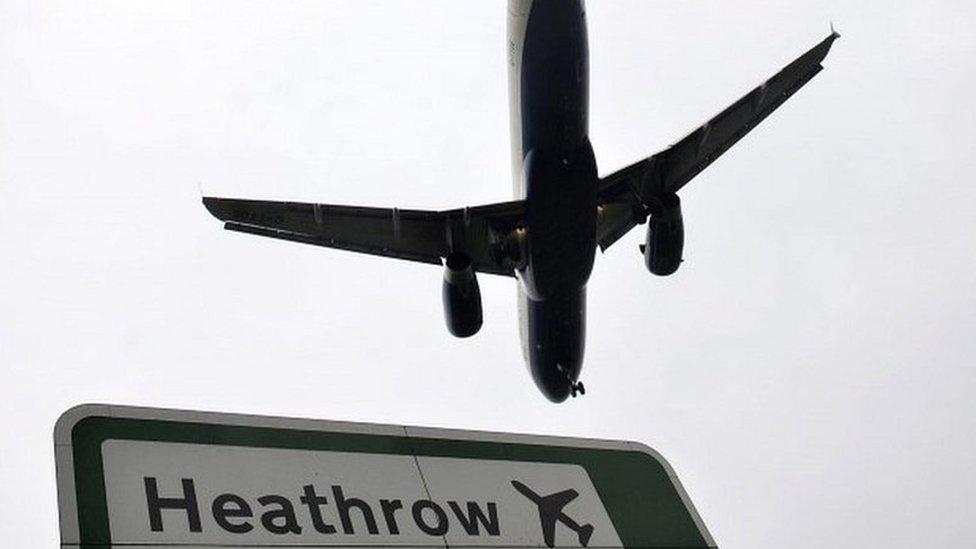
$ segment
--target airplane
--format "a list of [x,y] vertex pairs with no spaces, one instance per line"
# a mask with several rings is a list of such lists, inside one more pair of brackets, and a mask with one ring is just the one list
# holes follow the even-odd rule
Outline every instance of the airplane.
[[443,266],[442,300],[447,326],[452,335],[467,338],[478,332],[484,320],[477,274],[509,276],[517,280],[519,330],[523,355],[536,385],[549,400],[557,403],[586,392],[579,379],[584,353],[586,287],[598,248],[604,252],[636,225],[647,224],[645,242],[639,247],[646,268],[656,276],[672,275],[683,261],[684,229],[678,191],[743,137],[823,69],[821,64],[839,34],[831,27],[830,35],[717,115],[663,151],[600,178],[588,133],[588,83],[589,71],[586,14],[583,0],[508,0],[508,65],[512,170],[514,201],[441,211],[203,197],[204,206],[231,231]]
[[551,548],[555,546],[555,528],[557,522],[562,523],[578,534],[580,545],[586,548],[595,528],[589,524],[580,525],[571,518],[564,514],[562,510],[565,506],[577,498],[579,494],[574,488],[545,496],[538,495],[524,484],[516,480],[512,480],[511,483],[515,489],[537,505],[539,509],[540,520],[546,545]]

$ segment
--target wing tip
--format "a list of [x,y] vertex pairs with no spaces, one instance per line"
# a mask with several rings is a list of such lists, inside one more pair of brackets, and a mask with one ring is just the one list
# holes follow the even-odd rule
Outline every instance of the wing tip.
[[228,199],[224,198],[219,198],[215,196],[205,196],[201,198],[203,205],[211,215],[222,221],[230,221],[231,216],[230,209],[227,203]]
[[841,35],[836,29],[832,21],[829,24],[830,34],[824,39],[810,50],[803,56],[796,61],[799,61],[805,58],[811,62],[815,61],[815,64],[821,64],[829,53],[834,43]]
[[227,221],[228,217],[226,209],[221,206],[224,199],[216,197],[203,196],[201,201],[210,214],[219,220],[223,221]]

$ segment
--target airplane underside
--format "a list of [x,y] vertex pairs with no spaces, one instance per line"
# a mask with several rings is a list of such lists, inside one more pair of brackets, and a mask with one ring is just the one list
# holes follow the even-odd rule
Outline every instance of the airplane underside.
[[507,276],[517,279],[520,334],[523,353],[536,386],[550,400],[558,403],[585,390],[579,380],[585,345],[586,285],[592,270],[596,249],[606,250],[637,225],[646,224],[646,236],[640,249],[647,271],[659,276],[672,275],[682,263],[684,228],[678,192],[823,69],[821,63],[839,34],[835,32],[668,149],[600,178],[588,133],[588,51],[585,8],[582,0],[508,0],[508,55],[514,201],[439,211],[205,197],[204,204],[230,230],[267,237],[442,266],[444,270],[442,297],[448,331],[459,338],[476,335],[484,321],[477,273]]
[[[509,71],[512,127],[513,152],[517,150],[520,169],[515,175],[516,198],[526,200],[527,260],[525,268],[518,272],[523,327],[520,331],[525,357],[535,384],[547,398],[557,403],[586,390],[578,380],[582,366],[585,344],[585,286],[592,270],[596,247],[596,191],[598,180],[595,158],[588,137],[588,59],[585,12],[581,1],[552,2],[534,2],[519,16],[509,12],[509,45],[517,44]],[[513,2],[516,8],[526,9],[526,2]]]

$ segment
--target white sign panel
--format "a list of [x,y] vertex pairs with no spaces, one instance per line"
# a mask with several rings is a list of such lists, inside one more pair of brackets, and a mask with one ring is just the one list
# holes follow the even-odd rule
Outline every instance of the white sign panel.
[[671,471],[654,452],[634,444],[279,419],[92,405],[69,410],[55,429],[63,546],[120,547],[546,547],[711,547],[715,546]]

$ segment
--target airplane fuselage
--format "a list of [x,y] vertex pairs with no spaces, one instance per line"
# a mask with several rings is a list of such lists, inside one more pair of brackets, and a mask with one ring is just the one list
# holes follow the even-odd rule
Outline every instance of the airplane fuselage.
[[515,198],[526,202],[526,266],[519,271],[519,319],[523,353],[537,387],[552,401],[563,401],[574,391],[584,355],[586,284],[592,269],[596,246],[596,186],[598,179],[594,155],[588,136],[588,53],[585,12],[582,0],[510,0],[508,5],[509,77],[513,175]]

